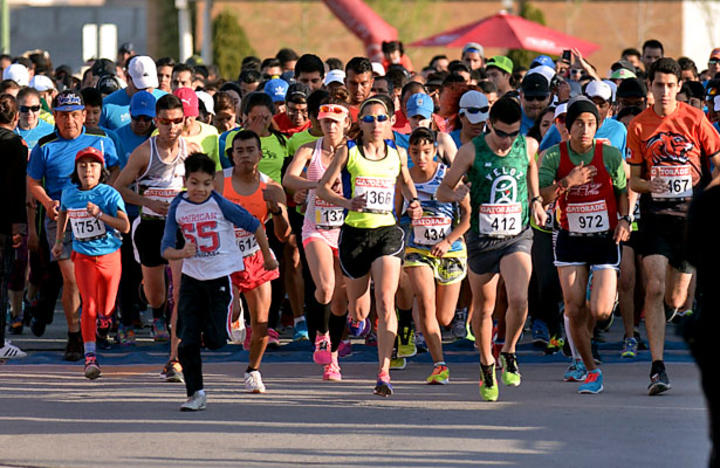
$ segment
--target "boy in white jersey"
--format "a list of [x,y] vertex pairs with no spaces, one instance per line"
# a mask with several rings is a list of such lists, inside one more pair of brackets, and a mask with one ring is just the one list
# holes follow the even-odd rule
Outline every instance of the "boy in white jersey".
[[[169,208],[161,250],[163,257],[169,260],[183,260],[178,309],[178,336],[181,341],[178,350],[178,357],[183,368],[188,399],[181,407],[181,411],[196,411],[206,408],[206,397],[203,387],[200,350],[202,341],[208,349],[217,349],[227,343],[229,316],[232,312],[232,287],[230,276],[242,264],[240,251],[235,241],[234,226],[254,233],[263,255],[265,268],[272,271],[279,266],[271,253],[263,225],[243,208],[230,202],[212,190],[216,164],[204,153],[193,153],[185,161],[185,184],[188,191],[176,196]],[[183,246],[179,246],[177,239],[180,228],[185,241]]]

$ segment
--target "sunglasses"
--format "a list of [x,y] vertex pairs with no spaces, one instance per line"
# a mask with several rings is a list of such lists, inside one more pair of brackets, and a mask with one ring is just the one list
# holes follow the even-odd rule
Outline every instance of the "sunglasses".
[[323,105],[321,105],[319,109],[321,113],[326,113],[343,114],[345,113],[345,109],[339,106]]
[[493,132],[500,138],[515,138],[519,135],[520,131],[519,130],[512,132],[505,132],[495,128],[493,128]]
[[549,97],[547,96],[524,96],[524,99],[529,102],[534,101],[543,101],[547,99]]
[[137,121],[147,123],[152,121],[152,118],[148,116],[140,115],[138,116],[131,116],[131,118],[133,121]]
[[19,108],[20,112],[24,113],[33,112],[37,112],[41,109],[41,105],[36,105],[34,106],[19,106]]
[[169,125],[174,124],[176,125],[184,123],[185,119],[184,117],[180,117],[182,118],[171,119],[163,118],[159,118],[158,117],[157,122],[162,125]]
[[489,112],[489,106],[485,106],[483,107],[464,107],[461,109],[470,114],[485,113]]
[[388,116],[384,114],[379,114],[381,115],[367,115],[363,116],[360,120],[365,123],[372,123],[376,121],[380,122],[384,122],[388,120]]
[[720,63],[720,60],[718,59],[710,59],[708,62],[709,65],[716,65],[716,64]]

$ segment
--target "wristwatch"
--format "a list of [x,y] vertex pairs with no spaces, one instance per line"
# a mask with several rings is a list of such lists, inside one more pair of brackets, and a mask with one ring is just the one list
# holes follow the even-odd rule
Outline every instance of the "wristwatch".
[[629,215],[624,215],[619,219],[627,221],[629,225],[632,225],[633,221],[634,221],[632,217]]

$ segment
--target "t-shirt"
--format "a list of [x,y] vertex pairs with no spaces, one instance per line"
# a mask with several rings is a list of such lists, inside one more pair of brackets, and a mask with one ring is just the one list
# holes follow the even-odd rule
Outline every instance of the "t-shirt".
[[60,200],[63,188],[70,183],[70,178],[75,166],[75,157],[78,151],[91,146],[100,150],[104,155],[106,166],[110,168],[118,166],[119,161],[114,143],[102,130],[87,130],[83,127],[82,133],[74,139],[68,140],[61,137],[56,131],[40,139],[35,147],[31,152],[27,170],[28,176],[37,181],[45,179],[45,189],[49,197],[55,200]]
[[122,237],[119,232],[105,223],[87,213],[87,203],[91,202],[99,207],[101,212],[117,218],[118,211],[125,211],[124,202],[119,192],[111,186],[104,184],[100,184],[90,190],[81,190],[75,184],[70,184],[63,190],[60,209],[68,212],[68,220],[67,229],[73,233],[73,250],[84,255],[95,256],[100,256],[112,253],[119,249],[122,244]]
[[128,160],[131,153],[141,144],[149,138],[149,135],[138,135],[134,133],[130,123],[119,128],[115,132],[120,142],[120,146],[117,148],[120,168],[124,168]]
[[220,162],[219,151],[219,135],[216,127],[197,121],[195,122],[200,125],[200,131],[197,135],[185,136],[186,143],[194,143],[200,146],[205,154],[207,154],[216,164],[216,171],[222,170],[222,166]]
[[32,129],[28,130],[24,130],[17,126],[14,131],[15,134],[20,135],[24,139],[28,146],[29,150],[31,150],[36,146],[38,141],[43,137],[54,132],[54,126],[39,118],[37,125]]
[[214,191],[203,203],[195,203],[188,200],[186,192],[179,194],[170,205],[161,246],[161,253],[169,247],[177,248],[177,232],[180,228],[186,241],[193,242],[198,248],[195,256],[183,260],[182,273],[198,280],[210,280],[229,275],[238,270],[238,266],[243,264],[241,252],[236,242],[235,226],[253,233],[260,227],[260,222],[241,206],[234,204]]
[[315,136],[310,133],[310,128],[301,132],[296,133],[289,138],[287,144],[288,154],[291,158],[295,153],[299,147],[309,142],[313,142],[320,138],[320,136]]
[[[233,166],[226,151],[228,147],[226,145],[228,136],[233,135],[242,130],[242,129],[239,125],[233,129],[223,132],[219,137],[219,158],[223,169]],[[233,141],[230,139],[230,143]]]
[[[129,109],[131,98],[127,93],[127,89],[120,89],[103,98],[103,107],[99,123],[101,127],[105,127],[114,130],[130,122],[130,116]],[[157,99],[168,93],[159,89],[155,89],[151,93]]]
[[273,119],[279,130],[281,132],[289,136],[308,129],[311,127],[312,123],[309,119],[303,125],[299,126],[294,126],[292,122],[289,118],[286,112],[284,112],[274,116]]
[[[596,133],[595,138],[619,149],[624,158],[626,155],[627,130],[624,125],[620,122],[611,118],[606,118]],[[563,139],[554,123],[548,130],[542,140],[539,147],[539,153],[559,143]]]
[[[661,176],[673,181],[671,187],[678,190],[675,198],[662,198],[643,193],[641,211],[685,217],[693,194],[703,188],[709,180],[709,157],[720,152],[720,137],[702,111],[679,101],[676,110],[667,116],[661,117],[651,108],[646,109],[631,121],[628,128],[629,164],[643,167],[643,177],[650,180],[653,170],[657,176]],[[688,188],[684,186],[687,181]]]
[[[281,182],[281,174],[284,163],[289,154],[288,153],[287,141],[281,135],[272,134],[260,138],[261,142],[261,148],[263,155],[258,165],[258,170],[280,184]],[[233,139],[239,131],[232,130],[226,139],[226,148],[232,146]]]
[[521,124],[520,133],[525,136],[534,125],[535,124],[535,120],[531,118],[526,115],[524,109],[522,109],[522,117]]
[[[603,162],[615,189],[616,193],[621,193],[625,191],[627,187],[627,180],[624,168],[622,163],[623,158],[618,149],[605,143],[602,148],[603,150]],[[539,186],[543,188],[553,184],[560,165],[560,148],[558,144],[548,149],[543,157],[541,165],[539,169]],[[595,141],[594,139],[589,151],[583,154],[579,154],[575,153],[570,145],[568,145],[569,151],[568,150],[570,160],[574,165],[578,165],[581,161],[588,166],[592,161],[594,156],[595,146]]]

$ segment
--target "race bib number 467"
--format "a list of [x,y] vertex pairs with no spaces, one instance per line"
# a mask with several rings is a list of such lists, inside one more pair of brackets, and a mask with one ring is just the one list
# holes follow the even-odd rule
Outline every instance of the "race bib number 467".
[[651,169],[651,178],[659,178],[666,183],[666,189],[660,193],[652,193],[652,197],[656,199],[664,199],[687,198],[692,197],[692,169],[690,165],[683,165],[679,166],[653,166]]

